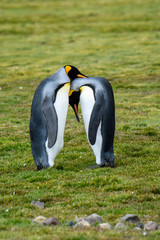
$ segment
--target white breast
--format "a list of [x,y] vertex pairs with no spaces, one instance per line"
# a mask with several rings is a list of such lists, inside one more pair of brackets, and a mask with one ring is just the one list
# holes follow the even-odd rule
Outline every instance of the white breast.
[[[79,89],[81,90],[80,101],[83,118],[84,123],[86,131],[87,137],[88,139],[88,131],[89,123],[90,119],[94,104],[95,104],[94,92],[93,92],[92,88],[91,88],[87,86],[84,86]],[[93,151],[96,158],[96,162],[97,164],[101,164],[101,156],[102,140],[102,136],[100,131],[101,127],[101,122],[100,124],[97,131],[96,141],[94,145],[91,145],[91,147]]]
[[81,91],[80,100],[81,108],[84,122],[87,135],[88,138],[88,130],[90,118],[94,104],[95,104],[94,94],[92,88],[85,86],[83,87],[81,87]]
[[46,148],[48,156],[48,161],[51,168],[54,164],[54,160],[55,158],[61,150],[63,148],[64,142],[63,137],[64,139],[64,131],[65,127],[66,119],[68,108],[68,97],[70,86],[70,84],[66,84],[57,92],[56,99],[56,100],[54,104],[58,119],[58,131],[57,138],[56,142],[52,148],[48,148],[48,140],[47,138],[46,144]]

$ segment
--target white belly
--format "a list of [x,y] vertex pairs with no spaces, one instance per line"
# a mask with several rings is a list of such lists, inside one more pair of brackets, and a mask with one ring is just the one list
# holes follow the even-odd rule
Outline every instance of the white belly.
[[[85,86],[83,87],[81,87],[81,91],[80,100],[81,107],[83,118],[84,123],[86,131],[87,137],[88,139],[88,130],[89,126],[90,118],[94,104],[95,104],[94,92],[93,92],[92,88]],[[101,164],[101,156],[102,140],[102,136],[100,131],[101,127],[101,122],[100,124],[97,131],[96,140],[95,144],[93,145],[90,144],[96,158],[96,162],[97,164]]]
[[66,120],[68,108],[68,101],[69,103],[68,97],[70,86],[69,84],[65,84],[57,93],[56,98],[56,100],[54,104],[58,119],[58,128],[57,139],[55,143],[52,148],[48,148],[48,140],[47,138],[46,144],[46,148],[48,156],[48,161],[51,168],[54,164],[54,160],[63,147],[64,143],[64,132]]

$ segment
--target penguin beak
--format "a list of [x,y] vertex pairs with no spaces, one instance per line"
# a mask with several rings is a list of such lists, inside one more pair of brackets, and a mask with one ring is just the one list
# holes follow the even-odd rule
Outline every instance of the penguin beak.
[[77,74],[77,77],[82,78],[86,78],[86,76],[81,74]]
[[77,121],[80,122],[79,116],[78,113],[78,106],[79,102],[80,92],[77,92],[73,90],[70,90],[69,95],[69,103],[73,109],[74,110]]
[[74,104],[73,107],[76,117],[77,121],[80,122],[79,116],[78,113],[78,105]]
[[[78,91],[70,90],[69,93],[69,103],[73,109],[74,110],[77,121],[80,122],[80,120],[78,114],[78,107],[80,96],[80,91]],[[76,78],[85,78],[88,77],[84,75],[79,72],[75,67],[68,65],[66,67],[65,65],[65,70],[71,81]],[[78,71],[78,75],[77,73]]]
[[[78,114],[78,107],[80,96],[80,91],[78,91],[70,90],[69,95],[69,102],[73,109],[75,113],[77,121],[80,122],[80,120]],[[86,78],[87,76],[81,74],[77,74],[77,77],[82,78]]]

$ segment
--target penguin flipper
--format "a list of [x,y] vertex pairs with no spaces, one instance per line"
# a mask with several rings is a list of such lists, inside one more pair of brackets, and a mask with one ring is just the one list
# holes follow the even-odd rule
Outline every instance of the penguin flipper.
[[48,138],[48,147],[51,148],[55,143],[57,138],[58,128],[58,119],[54,105],[51,97],[45,97],[45,98],[42,104],[42,111],[44,115],[46,121]]
[[90,141],[91,145],[94,145],[96,141],[96,138],[97,132],[100,122],[101,121],[104,109],[103,105],[104,99],[103,95],[102,94],[98,96],[94,105],[91,115],[89,125],[88,133],[89,143]]

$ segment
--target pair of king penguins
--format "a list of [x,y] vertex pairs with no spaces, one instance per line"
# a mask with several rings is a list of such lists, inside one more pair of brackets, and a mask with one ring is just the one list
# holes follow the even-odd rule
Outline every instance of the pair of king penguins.
[[88,77],[83,74],[76,68],[70,65],[66,65],[58,70],[57,72],[45,79],[40,83],[35,92],[32,102],[30,124],[30,133],[32,153],[37,170],[54,166],[54,160],[63,147],[64,130],[65,126],[68,107],[68,103],[71,105],[75,113],[77,119],[79,122],[78,111],[78,105],[80,101],[83,118],[87,136],[89,142],[96,158],[96,165],[90,167],[104,167],[106,163],[111,167],[114,167],[114,157],[113,146],[115,126],[115,112],[114,97],[111,85],[105,78],[97,77]]

